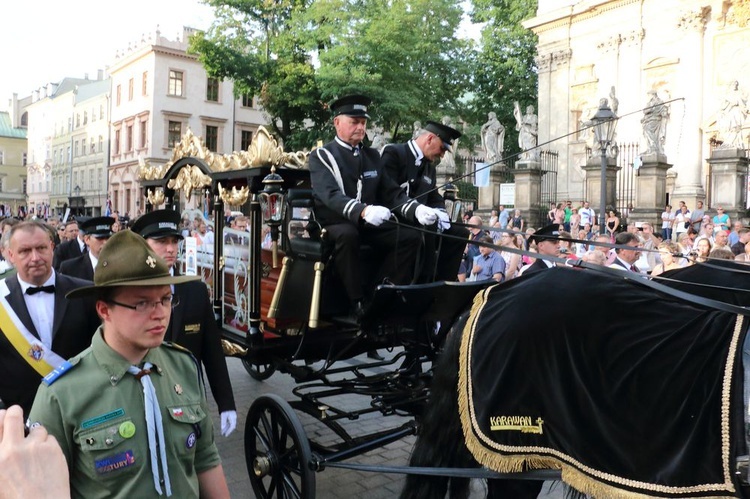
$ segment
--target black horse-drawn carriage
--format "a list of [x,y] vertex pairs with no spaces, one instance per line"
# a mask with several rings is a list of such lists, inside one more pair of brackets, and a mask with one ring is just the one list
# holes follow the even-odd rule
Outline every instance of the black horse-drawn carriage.
[[[180,194],[189,198],[193,192],[212,200],[214,246],[183,257],[183,265],[198,272],[209,287],[228,354],[240,357],[251,376],[262,381],[277,371],[291,375],[297,382],[292,403],[270,394],[257,399],[250,408],[245,433],[245,452],[252,485],[257,497],[315,497],[315,473],[329,465],[410,435],[420,434],[412,466],[442,466],[436,470],[411,469],[419,473],[444,477],[407,481],[406,497],[444,497],[449,475],[455,484],[469,476],[488,476],[468,471],[482,464],[496,480],[510,472],[549,469],[579,490],[602,497],[740,497],[747,477],[739,472],[740,456],[747,454],[744,433],[747,401],[743,401],[744,370],[742,352],[747,330],[741,283],[747,272],[739,266],[714,269],[720,277],[714,287],[679,288],[699,278],[674,276],[679,284],[656,285],[610,270],[580,264],[486,289],[488,283],[435,283],[405,286],[381,285],[374,290],[370,307],[358,323],[350,320],[331,262],[332,252],[323,228],[316,223],[304,154],[286,154],[262,128],[247,151],[222,156],[210,152],[192,134],[184,137],[167,166],[141,168],[140,179],[150,206],[178,207]],[[341,423],[370,413],[410,416],[410,421],[388,430],[353,438]],[[670,412],[627,422],[619,418],[640,399],[658,405],[672,389]],[[319,420],[339,438],[333,444],[308,440],[297,411]],[[382,362],[339,362],[385,346],[399,348],[391,360]],[[226,208],[241,209],[250,219],[249,234],[225,227]],[[364,409],[346,410],[335,407],[336,396],[358,393],[371,401]],[[658,450],[612,449],[613,442],[660,442]],[[642,318],[664,334],[644,334],[650,328],[629,322],[640,313],[633,304],[651,312]],[[686,438],[684,447],[668,445],[654,428]],[[639,434],[628,440],[627,435],[607,436],[625,426]],[[541,332],[545,327],[555,332],[550,348]],[[706,445],[706,463],[696,463],[701,445]],[[442,367],[433,381],[432,360]],[[551,393],[538,385],[560,383]],[[474,358],[471,353],[474,345],[485,355]],[[651,307],[666,311],[665,321]],[[679,366],[658,363],[665,357]],[[648,364],[637,355],[650,353]],[[558,285],[562,299],[553,300]],[[665,376],[673,385],[655,381]],[[577,293],[571,282],[587,291]],[[594,445],[588,438],[605,439]]]

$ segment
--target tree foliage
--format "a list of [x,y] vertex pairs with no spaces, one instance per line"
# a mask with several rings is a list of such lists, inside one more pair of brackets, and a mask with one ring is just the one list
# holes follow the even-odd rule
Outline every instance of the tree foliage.
[[274,129],[283,139],[287,148],[310,147],[316,138],[327,140],[332,133],[327,125],[329,117],[325,103],[350,92],[361,92],[373,97],[372,119],[391,133],[394,140],[403,140],[411,134],[411,124],[417,120],[438,119],[444,114],[456,115],[459,108],[458,100],[467,90],[470,80],[471,44],[456,35],[462,13],[461,6],[449,0],[206,0],[216,10],[216,21],[208,31],[191,39],[191,51],[196,53],[210,76],[233,79],[237,94],[248,93],[258,95]]
[[473,81],[474,97],[467,105],[467,120],[475,124],[474,129],[478,135],[478,129],[487,118],[487,112],[494,111],[497,117],[506,128],[505,145],[506,154],[516,153],[520,150],[515,129],[515,120],[513,116],[513,101],[519,101],[523,110],[528,105],[534,105],[537,109],[537,85],[538,81],[534,58],[536,51],[537,36],[522,26],[521,22],[536,15],[537,0],[473,0],[471,17],[474,22],[486,24],[482,31],[482,48],[477,57]]
[[206,0],[207,4],[215,8],[216,20],[208,32],[195,34],[190,41],[190,51],[196,54],[210,76],[230,79],[234,82],[236,95],[258,95],[264,109],[269,116],[269,124],[284,141],[288,148],[301,148],[310,144],[298,144],[295,139],[310,126],[320,125],[326,118],[320,99],[320,93],[315,76],[315,68],[297,38],[297,33],[291,27],[296,15],[307,7],[312,0]]

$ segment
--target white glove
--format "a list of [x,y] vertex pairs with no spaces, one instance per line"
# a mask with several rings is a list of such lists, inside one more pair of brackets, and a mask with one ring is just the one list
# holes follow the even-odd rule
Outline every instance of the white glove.
[[368,205],[364,210],[363,216],[365,221],[370,224],[374,226],[379,226],[391,217],[391,211],[387,208],[382,206],[374,205]]
[[237,415],[236,411],[225,411],[220,413],[221,423],[221,433],[224,437],[228,437],[236,428],[237,420]]
[[444,231],[449,229],[450,228],[450,224],[449,217],[446,211],[437,209],[436,211],[439,221],[439,223],[441,231]]
[[428,207],[424,205],[419,205],[416,209],[416,217],[419,223],[424,226],[428,226],[433,224],[438,220],[437,210]]

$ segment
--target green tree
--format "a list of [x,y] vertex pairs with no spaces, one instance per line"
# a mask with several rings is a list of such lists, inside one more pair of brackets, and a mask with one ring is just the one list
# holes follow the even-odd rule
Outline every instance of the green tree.
[[207,4],[215,8],[216,21],[206,33],[198,33],[191,38],[189,50],[197,55],[210,77],[233,79],[236,95],[257,95],[264,109],[270,117],[269,124],[277,135],[282,138],[287,149],[300,149],[311,145],[304,132],[310,124],[319,125],[327,118],[320,100],[320,91],[315,80],[315,69],[307,53],[303,51],[295,30],[289,29],[296,15],[307,7],[312,0],[206,0]]
[[373,119],[390,132],[394,141],[404,140],[410,137],[414,120],[440,119],[441,115],[453,113],[457,108],[457,100],[465,92],[470,80],[468,61],[471,57],[471,44],[456,35],[463,11],[459,4],[451,0],[318,0],[305,13],[306,25],[316,27],[308,33],[307,48],[316,53],[320,63],[318,82],[325,100],[354,91],[360,91],[374,98]]
[[270,117],[270,124],[289,149],[309,147],[318,139],[327,140],[333,133],[327,125],[330,116],[325,104],[337,97],[354,92],[365,93],[373,98],[373,120],[392,133],[393,140],[404,140],[410,136],[412,123],[417,120],[438,119],[445,114],[455,115],[457,100],[465,91],[470,80],[468,62],[472,57],[470,42],[456,38],[456,33],[462,14],[461,7],[451,0],[206,0],[215,10],[217,19],[209,31],[191,38],[191,51],[196,53],[210,76],[233,79],[237,94],[247,93],[261,96],[259,100]]
[[515,119],[513,115],[513,102],[518,100],[523,111],[527,105],[534,105],[537,109],[537,90],[538,80],[534,58],[536,51],[537,38],[535,34],[521,25],[522,21],[536,15],[537,0],[472,0],[472,8],[471,17],[474,22],[486,23],[482,31],[482,47],[477,56],[473,82],[474,96],[468,103],[466,111],[467,118],[473,125],[472,129],[478,136],[478,129],[487,119],[487,114],[490,110],[495,112],[499,121],[506,127],[505,146],[506,155],[519,152],[518,133],[515,129]]

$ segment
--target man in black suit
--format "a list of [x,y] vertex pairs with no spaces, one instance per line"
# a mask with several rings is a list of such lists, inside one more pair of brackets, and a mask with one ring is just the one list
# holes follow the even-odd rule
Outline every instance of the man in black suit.
[[382,257],[376,276],[377,282],[387,278],[395,284],[409,284],[414,272],[413,265],[420,242],[419,236],[415,231],[401,230],[394,224],[385,223],[390,219],[392,209],[408,220],[416,220],[423,225],[432,225],[439,219],[436,211],[409,198],[385,172],[378,151],[363,144],[371,99],[361,95],[351,95],[335,100],[330,106],[334,115],[335,139],[310,153],[309,167],[317,218],[326,229],[328,236],[334,243],[334,264],[357,317],[363,313],[364,292],[360,264],[360,244],[365,243],[375,248]]
[[438,192],[436,182],[436,169],[432,162],[443,157],[446,151],[450,151],[453,140],[460,138],[462,134],[451,127],[429,120],[417,137],[402,144],[389,144],[381,151],[386,173],[403,188],[408,196],[438,211],[439,220],[436,226],[426,227],[451,237],[440,238],[432,234],[424,234],[425,252],[419,276],[419,282],[446,281],[455,281],[468,233],[467,229],[450,224],[443,197]]
[[43,375],[57,369],[63,369],[66,359],[78,354],[90,345],[93,334],[100,323],[93,300],[69,301],[64,297],[68,291],[92,283],[77,278],[56,274],[52,268],[53,244],[50,233],[40,221],[27,221],[12,227],[10,235],[9,254],[17,269],[17,274],[0,281],[0,315],[3,319],[0,334],[0,400],[7,405],[18,404],[28,413]]
[[113,234],[112,227],[116,219],[105,216],[91,218],[85,221],[80,224],[80,231],[84,234],[83,240],[88,250],[81,255],[77,257],[63,261],[60,267],[60,273],[72,276],[87,280],[93,281],[94,277],[94,270],[98,262],[99,254],[106,243]]
[[[559,225],[551,224],[540,229],[529,237],[529,244],[536,242],[537,254],[560,257],[559,230]],[[524,275],[554,267],[555,263],[552,261],[539,258],[524,271]]]
[[[173,309],[165,340],[176,343],[190,350],[205,370],[206,375],[221,416],[221,434],[227,437],[236,427],[236,408],[231,383],[221,342],[221,335],[215,319],[211,302],[205,285],[200,280],[174,285],[174,293],[178,298],[180,304]],[[178,243],[183,237],[180,231],[180,214],[173,210],[157,210],[142,215],[133,224],[131,230],[143,237],[154,252],[166,261],[175,275],[178,254]]]
[[74,227],[75,229],[76,236],[71,238],[57,246],[54,251],[53,266],[58,272],[63,261],[77,257],[83,254],[86,250],[85,242],[83,240],[83,236],[80,230],[79,223],[85,221],[82,219],[72,219],[67,222],[65,226],[65,233],[69,235]]

